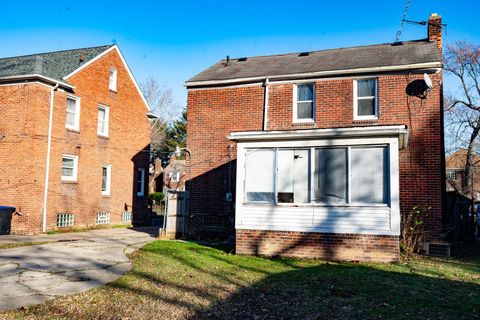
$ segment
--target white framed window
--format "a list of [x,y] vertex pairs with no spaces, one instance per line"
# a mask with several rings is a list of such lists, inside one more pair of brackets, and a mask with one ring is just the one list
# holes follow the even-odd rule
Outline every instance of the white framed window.
[[78,156],[72,155],[65,155],[65,153],[62,157],[62,174],[61,179],[64,181],[77,181],[78,163]]
[[180,178],[180,172],[176,171],[172,172],[171,171],[169,175],[170,177],[172,182],[179,182]]
[[109,90],[116,92],[117,90],[117,70],[114,68],[110,68],[109,73]]
[[353,85],[354,97],[354,119],[359,120],[378,119],[378,83],[377,78],[361,78],[359,79],[354,79]]
[[80,115],[80,98],[72,95],[67,95],[66,114],[66,128],[79,131]]
[[447,168],[446,175],[447,173],[447,178],[452,180],[456,180],[457,172],[456,170],[448,169]]
[[108,137],[109,133],[109,107],[103,105],[99,105],[98,108],[98,118],[97,133],[99,136]]
[[384,145],[365,145],[360,146],[318,147],[291,149],[281,148],[246,149],[245,162],[245,202],[250,203],[270,203],[274,204],[289,203],[301,204],[306,203],[332,205],[330,204],[351,205],[388,205],[388,147]]
[[137,196],[144,196],[145,192],[144,193],[145,183],[145,170],[144,168],[141,168],[137,169],[137,179],[136,183],[137,187]]
[[315,87],[314,83],[302,83],[300,84],[294,84],[293,89],[293,122],[315,122]]
[[109,164],[102,166],[102,195],[110,195],[111,185],[111,165]]

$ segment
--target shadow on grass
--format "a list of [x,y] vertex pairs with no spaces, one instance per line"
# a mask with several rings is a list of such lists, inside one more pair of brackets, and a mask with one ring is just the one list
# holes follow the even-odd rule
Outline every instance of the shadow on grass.
[[218,301],[208,308],[197,313],[189,319],[314,319],[325,318],[346,319],[385,318],[396,319],[419,318],[452,319],[478,319],[480,312],[478,300],[480,287],[478,284],[432,278],[419,275],[379,270],[360,265],[336,264],[324,264],[322,265],[270,275],[248,287],[243,288],[224,300]]

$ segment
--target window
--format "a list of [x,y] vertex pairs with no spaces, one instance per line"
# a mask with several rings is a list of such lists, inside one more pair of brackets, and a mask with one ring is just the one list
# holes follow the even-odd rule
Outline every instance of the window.
[[57,227],[69,227],[74,226],[74,214],[68,213],[60,213],[62,214],[57,214]]
[[111,165],[106,165],[102,166],[102,195],[110,195],[111,175]]
[[137,196],[144,196],[145,178],[145,169],[143,168],[139,168],[137,171]]
[[98,225],[105,224],[109,224],[110,222],[110,212],[99,212],[97,213],[97,217],[96,224]]
[[370,78],[368,79],[358,79],[354,80],[354,119],[378,119],[377,82],[377,78]]
[[342,205],[386,205],[388,201],[388,150],[386,146],[347,146],[343,147],[330,147],[295,149],[273,148],[246,150],[245,179],[245,201],[257,203],[312,203]]
[[66,119],[66,128],[74,130],[79,130],[80,105],[80,98],[72,96],[68,95],[70,96],[67,96]]
[[307,84],[298,84],[294,85],[294,101],[293,112],[294,122],[314,122],[314,83],[309,83]]
[[130,223],[132,222],[133,214],[132,212],[126,211],[122,211],[121,216],[121,222],[124,223]]
[[109,129],[109,108],[105,106],[99,105],[98,110],[98,121],[97,134],[101,136],[108,137]]
[[70,155],[63,155],[62,158],[62,180],[67,181],[76,181],[77,179],[78,156]]
[[455,170],[447,169],[447,178],[451,180],[456,180],[456,172]]
[[115,68],[111,68],[109,72],[109,90],[116,92],[117,90],[117,71]]
[[179,182],[180,178],[180,172],[176,171],[172,172],[171,171],[169,175],[170,177],[172,182]]

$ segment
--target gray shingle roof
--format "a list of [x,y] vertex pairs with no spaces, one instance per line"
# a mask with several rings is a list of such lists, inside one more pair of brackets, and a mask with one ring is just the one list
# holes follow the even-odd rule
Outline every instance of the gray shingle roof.
[[114,45],[103,46],[52,52],[5,58],[0,58],[0,78],[5,77],[37,74],[54,79],[62,82],[64,77],[68,75],[79,67]]
[[389,66],[397,66],[433,62],[441,62],[441,57],[434,43],[427,40],[421,40],[392,44],[383,44],[316,51],[312,51],[303,56],[299,53],[251,57],[236,59],[230,59],[230,63],[227,67],[225,58],[206,69],[187,81],[187,86],[191,83],[205,81],[217,81],[258,77],[300,74],[328,71],[337,71],[353,69],[382,67]]

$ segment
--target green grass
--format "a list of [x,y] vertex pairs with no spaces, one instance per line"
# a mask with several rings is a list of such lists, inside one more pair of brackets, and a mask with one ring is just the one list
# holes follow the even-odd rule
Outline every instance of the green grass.
[[32,242],[14,243],[8,243],[0,244],[0,250],[4,249],[8,249],[21,247],[30,246],[40,245],[50,243],[50,242],[45,241],[43,242]]
[[53,230],[47,231],[46,233],[47,235],[51,235],[75,232],[83,232],[92,230],[107,229],[126,228],[130,228],[133,226],[130,224],[115,224],[113,225],[97,225],[90,227],[79,228],[71,227],[60,228]]
[[0,314],[0,318],[11,319],[321,319],[406,319],[419,318],[442,319],[474,319],[480,317],[480,259],[478,247],[471,255],[455,259],[417,258],[399,264],[370,264],[325,262],[320,260],[272,259],[231,254],[226,251],[186,242],[166,241],[154,241],[132,255],[133,269],[114,283],[77,295],[64,297],[24,309]]

